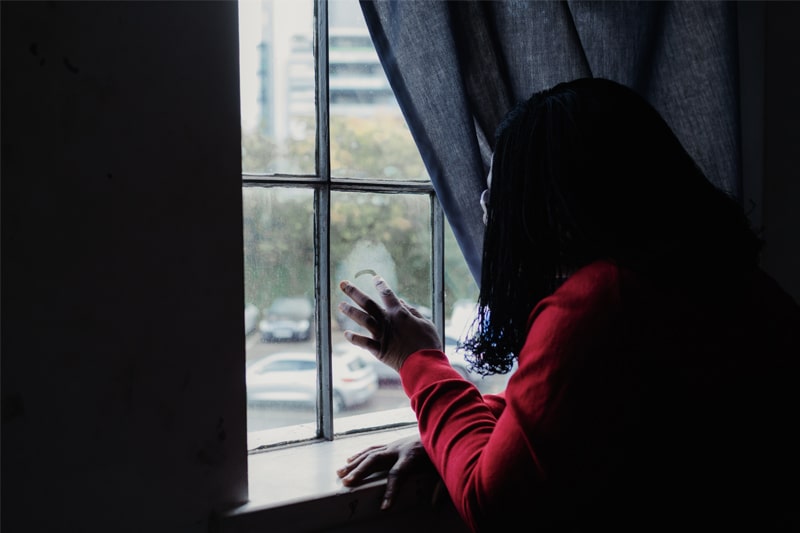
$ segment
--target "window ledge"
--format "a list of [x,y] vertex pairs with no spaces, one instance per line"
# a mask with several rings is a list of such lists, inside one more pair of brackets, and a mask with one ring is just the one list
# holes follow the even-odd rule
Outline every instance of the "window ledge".
[[[338,437],[334,440],[287,446],[251,453],[248,459],[249,487],[249,502],[220,515],[220,530],[229,533],[265,531],[273,532],[332,531],[371,531],[365,525],[381,521],[381,531],[408,530],[409,524],[420,524],[423,516],[426,522],[419,531],[435,526],[437,531],[458,531],[459,520],[446,494],[438,485],[438,476],[431,473],[410,476],[396,496],[392,508],[385,511],[380,510],[386,482],[385,477],[380,476],[357,487],[345,487],[335,472],[352,455],[370,446],[381,444],[419,433],[416,427],[407,425],[401,428],[385,429]],[[450,526],[455,519],[456,529]]]

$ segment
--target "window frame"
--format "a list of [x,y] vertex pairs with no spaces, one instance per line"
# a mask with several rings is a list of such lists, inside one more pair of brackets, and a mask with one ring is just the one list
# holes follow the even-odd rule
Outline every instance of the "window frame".
[[[431,181],[396,180],[332,177],[330,161],[330,105],[328,0],[313,0],[313,51],[315,59],[315,112],[316,116],[315,175],[299,174],[242,172],[242,188],[296,187],[313,190],[314,227],[313,231],[314,251],[315,339],[317,365],[319,370],[315,421],[316,427],[315,438],[293,438],[289,436],[278,443],[252,447],[248,446],[248,454],[290,444],[299,444],[317,441],[332,441],[336,437],[346,433],[334,431],[334,418],[331,357],[332,351],[330,306],[332,295],[330,283],[330,227],[331,195],[333,191],[391,194],[424,194],[430,198],[432,319],[444,343],[444,247],[445,221],[443,212]],[[381,425],[375,424],[358,429],[350,427],[346,434],[371,432],[415,424],[400,421],[390,415]],[[287,428],[287,435],[291,435],[291,429]]]

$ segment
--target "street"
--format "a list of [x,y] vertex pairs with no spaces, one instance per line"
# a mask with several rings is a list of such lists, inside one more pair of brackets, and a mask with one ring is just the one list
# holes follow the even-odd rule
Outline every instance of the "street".
[[[300,405],[290,406],[278,404],[249,404],[247,412],[248,431],[256,431],[300,424],[314,423],[315,418],[314,407]],[[376,412],[393,409],[409,407],[409,401],[398,381],[381,381],[379,389],[365,404],[344,410],[335,416],[340,417]],[[257,331],[247,337],[247,364],[270,355],[282,352],[315,352],[315,340],[299,342],[262,342]],[[474,380],[482,393],[495,393],[504,389],[508,376],[499,375],[487,377],[481,380]],[[331,333],[332,346],[347,342],[339,330],[335,327]]]
[[[310,406],[288,406],[277,404],[249,404],[247,410],[248,432],[300,424],[312,423],[315,418],[314,408]],[[341,412],[336,416],[348,416],[409,406],[409,401],[398,383],[384,383],[380,384],[378,391],[364,404]],[[279,352],[315,352],[315,340],[300,342],[262,342],[257,331],[247,337],[247,359],[248,363]],[[332,346],[345,341],[340,331],[334,330],[332,334]]]

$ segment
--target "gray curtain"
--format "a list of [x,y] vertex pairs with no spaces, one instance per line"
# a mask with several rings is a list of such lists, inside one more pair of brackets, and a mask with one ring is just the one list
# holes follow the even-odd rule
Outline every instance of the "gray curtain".
[[526,99],[534,92],[573,78],[594,76],[612,79],[632,87],[650,101],[661,113],[713,183],[739,196],[740,182],[736,2],[513,1],[361,0],[363,14],[385,71],[419,149],[445,213],[475,279],[479,281],[483,228],[479,203],[492,150],[494,129],[507,110],[517,101]]

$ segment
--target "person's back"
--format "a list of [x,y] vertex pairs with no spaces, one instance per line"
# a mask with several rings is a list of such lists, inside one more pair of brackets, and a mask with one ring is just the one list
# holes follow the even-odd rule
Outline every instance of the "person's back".
[[[479,366],[498,369],[510,354],[517,354],[520,368],[526,367],[527,349],[542,317],[536,315],[528,331],[519,327],[532,301],[569,305],[552,299],[598,261],[612,263],[619,272],[605,280],[602,267],[585,284],[611,283],[620,296],[601,300],[588,341],[563,333],[563,340],[547,343],[545,335],[535,356],[550,352],[543,371],[529,370],[536,387],[550,383],[544,405],[525,413],[535,419],[548,410],[553,424],[542,431],[537,419],[529,432],[548,449],[545,459],[535,450],[546,480],[542,496],[550,503],[554,528],[605,526],[668,530],[697,520],[711,527],[761,521],[774,524],[767,514],[785,511],[783,495],[800,499],[782,480],[799,474],[795,457],[800,445],[792,426],[799,412],[800,311],[796,303],[756,267],[761,243],[737,201],[709,182],[660,115],[635,92],[610,80],[584,79],[561,84],[536,94],[512,110],[497,130],[482,268],[479,331],[467,344]],[[574,294],[576,317],[599,289]],[[554,332],[573,327],[572,321],[546,326]]]
[[[753,531],[791,531],[788,520],[797,528],[798,489],[789,481],[799,474],[797,455],[800,443],[794,428],[799,402],[800,307],[759,270],[723,291],[716,281],[682,285],[653,283],[652,279],[609,261],[597,261],[579,270],[533,311],[534,322],[520,357],[520,367],[509,383],[504,414],[516,421],[503,427],[507,437],[527,443],[538,466],[530,469],[516,459],[517,477],[529,478],[528,483],[510,484],[500,478],[470,480],[460,505],[469,509],[477,531],[501,531],[528,517],[539,531],[718,531],[749,525]],[[461,438],[456,429],[446,428],[434,440],[453,444]],[[507,439],[499,457],[515,456]],[[481,458],[496,468],[508,460]]]
[[578,528],[612,527],[619,531],[718,530],[747,524],[760,531],[776,530],[785,513],[796,508],[800,496],[792,481],[799,473],[797,455],[800,445],[794,426],[800,404],[797,381],[800,376],[800,307],[760,271],[721,292],[715,280],[685,286],[658,286],[631,271],[619,269],[620,313],[612,328],[617,339],[592,355],[598,358],[574,373],[586,372],[580,394],[588,411],[577,415],[575,442],[565,435],[564,469],[558,473],[565,492],[554,500],[567,503],[553,524],[560,530],[574,516]]

